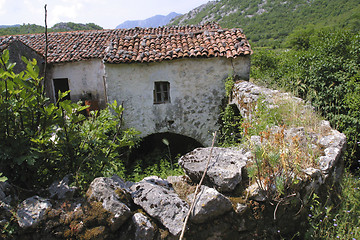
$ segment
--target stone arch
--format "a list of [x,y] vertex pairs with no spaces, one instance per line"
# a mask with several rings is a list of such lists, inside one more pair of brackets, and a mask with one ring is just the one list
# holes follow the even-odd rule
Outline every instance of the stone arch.
[[145,137],[143,137],[137,148],[133,150],[130,156],[130,161],[140,156],[140,155],[144,155],[149,154],[155,150],[158,150],[159,152],[163,152],[167,153],[168,151],[167,147],[162,140],[166,138],[169,143],[170,150],[173,160],[178,154],[183,155],[188,152],[189,152],[198,147],[204,147],[201,143],[195,139],[188,136],[183,135],[175,133],[167,132],[162,132],[160,133],[156,133],[150,134]]

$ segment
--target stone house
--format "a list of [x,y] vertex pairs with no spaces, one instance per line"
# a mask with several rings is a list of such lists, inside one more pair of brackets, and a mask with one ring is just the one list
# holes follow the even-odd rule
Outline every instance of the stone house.
[[[46,90],[52,101],[56,101],[58,91],[71,90],[70,97],[73,101],[89,98],[101,108],[105,107],[107,103],[116,100],[124,106],[125,110],[123,117],[126,126],[134,127],[142,132],[142,137],[155,133],[169,132],[184,135],[195,139],[204,145],[210,145],[212,132],[217,129],[221,103],[225,95],[224,80],[231,74],[245,80],[249,79],[251,47],[241,29],[223,29],[215,23],[210,23],[205,25],[196,26],[120,29],[52,33],[48,33],[48,45]],[[37,57],[39,65],[43,68],[45,51],[45,34],[32,34],[18,36],[0,37],[0,50],[6,48],[13,49],[11,54],[18,57],[26,51],[26,57]],[[14,61],[18,62],[19,58],[14,57]]]

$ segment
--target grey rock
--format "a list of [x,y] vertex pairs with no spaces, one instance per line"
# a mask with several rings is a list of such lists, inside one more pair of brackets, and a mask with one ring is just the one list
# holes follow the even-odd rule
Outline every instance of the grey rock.
[[148,218],[141,213],[136,213],[132,216],[132,220],[135,227],[135,239],[138,240],[152,240],[154,237],[155,233],[155,229]]
[[186,176],[168,176],[166,180],[168,182],[173,185],[179,182],[182,182],[186,180]]
[[262,202],[266,200],[266,196],[265,189],[261,189],[257,183],[253,183],[253,184],[249,186],[246,190],[248,192],[249,196],[249,198],[259,202]]
[[[331,130],[329,135],[325,136],[324,136],[319,140],[319,144],[324,146],[325,148],[324,152],[326,156],[321,156],[319,159],[320,169],[324,172],[326,173],[330,171],[336,165],[340,165],[336,163],[341,159],[342,155],[346,148],[346,136],[342,133],[341,133],[336,130]],[[326,127],[328,125],[324,124],[322,124]]]
[[339,132],[335,130],[332,130],[330,134],[321,138],[319,142],[319,144],[323,145],[325,148],[332,147],[343,148],[346,144],[346,138],[345,134]]
[[10,194],[11,194],[12,188],[10,184],[9,185],[8,181],[4,181],[6,182],[0,182],[0,201],[4,202],[9,204],[11,202],[12,198]]
[[[232,209],[232,205],[229,199],[217,191],[213,188],[210,188],[206,186],[201,186],[199,194],[197,194],[193,211],[192,211],[190,220],[195,223],[204,223],[204,222],[217,217],[224,214]],[[187,196],[189,202],[193,201],[194,193]]]
[[179,197],[175,192],[170,183],[162,179],[155,176],[151,176],[153,177],[148,177],[137,183],[131,186],[132,196],[135,203],[140,206],[152,217],[156,219],[162,223],[169,231],[172,235],[177,235],[182,231],[183,221],[188,213],[189,207],[187,203],[179,198]]
[[36,227],[39,222],[44,219],[47,209],[52,207],[52,205],[48,199],[45,199],[38,196],[34,196],[25,200],[18,206],[17,215],[18,223],[21,228],[23,228]]
[[50,194],[50,198],[55,199],[69,199],[73,198],[74,194],[76,190],[76,187],[69,187],[69,177],[67,174],[61,181],[57,181],[52,184],[48,189],[48,190]]
[[86,195],[87,195],[89,201],[95,200],[102,202],[104,209],[114,214],[114,216],[112,219],[111,230],[116,231],[131,215],[131,210],[123,201],[127,199],[128,190],[125,186],[125,182],[118,176],[114,176],[110,178],[101,177],[94,179],[89,188]]
[[[235,189],[242,180],[242,172],[248,160],[248,158],[239,150],[227,148],[218,148],[213,148],[212,156],[206,176],[207,183],[216,187],[217,190],[221,192],[229,192]],[[186,173],[194,182],[198,182],[201,178],[204,172],[211,148],[198,148],[193,151],[183,156],[179,160],[179,165],[184,169]]]

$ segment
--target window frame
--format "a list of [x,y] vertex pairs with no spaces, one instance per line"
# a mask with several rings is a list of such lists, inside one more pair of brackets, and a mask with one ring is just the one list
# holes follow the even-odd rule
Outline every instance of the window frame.
[[154,82],[154,86],[153,95],[154,95],[153,102],[155,104],[162,104],[169,103],[171,102],[170,97],[170,82],[166,81],[156,81],[158,82]]

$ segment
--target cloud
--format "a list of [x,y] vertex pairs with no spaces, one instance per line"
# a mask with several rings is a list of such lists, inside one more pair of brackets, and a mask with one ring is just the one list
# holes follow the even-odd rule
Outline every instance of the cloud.
[[61,21],[74,21],[78,17],[78,13],[82,11],[83,5],[82,3],[78,3],[70,5],[71,4],[66,4],[67,0],[61,2],[65,2],[65,4],[61,4],[61,5],[58,4],[53,7],[48,9],[49,13],[48,15],[49,17],[49,21],[50,25],[53,25]]
[[6,13],[5,8],[5,1],[7,0],[0,0],[0,15],[2,15]]

